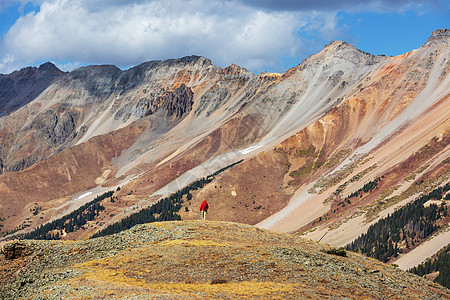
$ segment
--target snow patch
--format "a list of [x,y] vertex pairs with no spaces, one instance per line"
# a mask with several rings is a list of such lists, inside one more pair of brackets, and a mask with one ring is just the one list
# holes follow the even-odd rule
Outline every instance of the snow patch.
[[85,193],[79,196],[76,200],[79,200],[88,196],[92,194],[92,192],[89,192]]
[[263,146],[261,145],[255,145],[257,146],[252,146],[245,149],[238,151],[242,154],[246,154],[251,152]]

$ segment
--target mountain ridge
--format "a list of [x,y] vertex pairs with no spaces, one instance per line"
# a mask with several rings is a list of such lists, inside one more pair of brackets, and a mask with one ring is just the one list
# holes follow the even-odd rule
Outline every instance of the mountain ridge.
[[132,297],[137,299],[155,297],[184,299],[197,298],[222,298],[235,299],[246,297],[261,299],[280,297],[285,299],[350,297],[356,299],[369,297],[375,299],[389,298],[408,299],[414,298],[443,299],[450,293],[447,289],[414,275],[355,253],[342,251],[291,235],[272,232],[237,223],[204,221],[177,221],[138,225],[129,230],[110,236],[83,241],[64,242],[58,241],[25,241],[8,244],[0,258],[1,285],[0,294],[7,299],[40,295],[49,299],[70,297],[119,298]]
[[[0,116],[3,116],[15,111],[32,100],[41,93],[57,79],[61,77],[64,73],[64,72],[58,69],[53,63],[48,62],[36,67],[27,67],[9,74],[0,74]],[[20,92],[24,90],[26,92]]]
[[[209,198],[216,209],[210,214],[213,219],[246,223],[281,231],[303,231],[309,238],[318,239],[327,231],[326,242],[339,247],[358,236],[368,223],[419,192],[429,190],[448,181],[448,121],[449,93],[448,30],[439,30],[431,34],[432,40],[420,48],[396,57],[376,56],[360,51],[344,42],[332,42],[321,51],[282,74],[268,73],[254,74],[236,65],[220,68],[213,65],[209,59],[196,56],[164,61],[148,62],[123,71],[113,66],[90,66],[71,71],[50,85],[34,100],[8,115],[0,117],[0,165],[4,173],[0,177],[0,223],[2,232],[33,228],[61,214],[68,213],[107,190],[121,186],[117,203],[104,203],[106,210],[82,232],[70,233],[67,238],[84,238],[138,209],[145,207],[193,182],[241,159],[243,163],[226,171],[201,190],[194,192],[192,201],[186,201],[180,214],[185,220],[198,218],[194,212],[200,199]],[[342,199],[381,175],[385,177],[379,188],[343,207]],[[38,197],[32,187],[40,191]]]

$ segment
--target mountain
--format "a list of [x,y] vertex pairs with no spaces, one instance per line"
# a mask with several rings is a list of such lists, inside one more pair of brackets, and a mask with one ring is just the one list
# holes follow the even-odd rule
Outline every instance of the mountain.
[[8,75],[0,74],[0,116],[6,115],[16,110],[25,105],[34,99],[48,87],[57,79],[63,75],[64,73],[51,63],[48,62],[43,64],[37,68],[33,67],[28,67],[18,71],[16,71]]
[[334,249],[296,236],[268,231],[241,224],[226,222],[181,221],[139,225],[117,234],[91,240],[70,242],[56,241],[26,241],[9,243],[5,249],[5,255],[0,255],[0,294],[3,299],[9,299],[41,297],[48,299],[87,298],[104,299],[145,299],[152,298],[175,299],[240,299],[249,297],[253,299],[281,298],[286,299],[326,299],[330,298],[373,299],[445,299],[449,294],[449,290],[420,277],[355,253]]
[[[65,74],[50,64],[2,75],[12,83],[1,84],[1,107],[13,107],[3,110],[0,119],[0,226],[1,234],[21,234],[78,209],[106,191],[121,189],[113,194],[115,201],[105,200],[100,204],[105,208],[81,229],[73,232],[60,232],[64,239],[83,239],[197,180],[238,161],[243,161],[219,174],[209,183],[191,193],[192,199],[184,198],[179,214],[183,220],[197,219],[199,202],[206,197],[211,207],[208,216],[211,220],[240,222],[281,232],[298,232],[338,247],[346,245],[368,230],[369,226],[425,193],[449,182],[450,96],[449,29],[435,30],[422,48],[395,57],[370,55],[342,41],[333,41],[321,51],[282,74],[268,73],[254,74],[236,65],[220,68],[213,65],[209,59],[197,56],[147,62],[127,70],[108,65],[83,67]],[[428,257],[445,245],[433,239],[424,243]],[[444,224],[439,224],[444,242],[450,239],[450,232]],[[400,245],[406,258],[413,249]]]

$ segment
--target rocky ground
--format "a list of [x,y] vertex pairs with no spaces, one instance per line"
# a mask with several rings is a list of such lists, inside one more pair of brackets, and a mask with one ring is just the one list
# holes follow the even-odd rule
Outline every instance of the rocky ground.
[[73,242],[53,241],[16,241],[6,245],[0,258],[0,299],[205,299],[210,298],[233,299],[240,298],[267,299],[450,299],[450,291],[430,281],[358,254],[347,252],[345,256],[325,253],[331,247],[288,234],[276,233],[241,224],[225,222],[180,221],[139,225],[115,235],[90,240]]

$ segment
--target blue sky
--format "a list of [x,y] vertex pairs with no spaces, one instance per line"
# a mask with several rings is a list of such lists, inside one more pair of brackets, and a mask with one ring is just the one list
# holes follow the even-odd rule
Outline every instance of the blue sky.
[[450,0],[339,0],[169,0],[0,0],[0,73],[4,74],[28,66],[37,66],[49,60],[65,71],[70,71],[77,67],[90,64],[114,64],[124,69],[146,61],[181,57],[194,54],[210,58],[214,64],[223,67],[234,63],[257,73],[264,71],[283,72],[301,62],[305,57],[318,52],[332,40],[343,40],[364,51],[374,54],[399,55],[418,48],[424,44],[433,30],[443,28],[450,28]]

